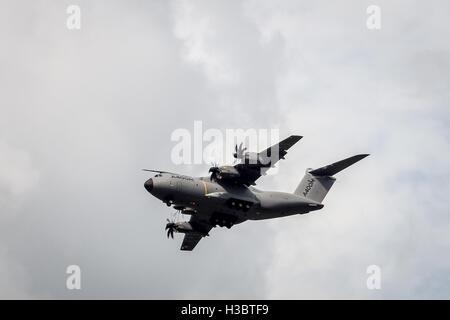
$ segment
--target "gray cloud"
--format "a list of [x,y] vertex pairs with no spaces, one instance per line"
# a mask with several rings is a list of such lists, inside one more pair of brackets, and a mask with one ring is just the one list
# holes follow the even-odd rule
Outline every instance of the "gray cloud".
[[[283,1],[209,1],[205,2],[79,1],[82,11],[82,30],[69,32],[65,27],[66,7],[73,2],[2,1],[0,28],[5,49],[0,52],[1,115],[0,120],[0,298],[449,298],[449,235],[448,203],[450,155],[448,121],[449,50],[446,2],[382,2],[382,30],[367,31],[365,8],[370,4],[354,0],[343,3]],[[280,166],[279,174],[261,180],[261,189],[293,190],[307,167],[322,165],[354,153],[369,152],[373,155],[340,176],[320,213],[272,221],[249,222],[226,231],[217,229],[191,253],[178,252],[179,241],[166,241],[163,230],[165,219],[172,212],[147,194],[142,185],[147,175],[139,171],[144,166],[201,175],[208,165],[176,166],[170,162],[170,133],[177,128],[192,128],[194,120],[203,120],[205,128],[280,128],[282,135],[297,133],[306,136]],[[72,263],[82,267],[82,291],[74,292],[65,290],[65,268]],[[378,264],[382,269],[382,291],[369,291],[365,286],[367,265]]]

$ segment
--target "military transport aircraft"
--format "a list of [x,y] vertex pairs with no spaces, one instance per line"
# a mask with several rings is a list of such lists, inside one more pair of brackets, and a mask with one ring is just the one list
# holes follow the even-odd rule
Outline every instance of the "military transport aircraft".
[[250,220],[257,220],[277,218],[297,214],[303,214],[323,208],[322,201],[335,181],[334,175],[347,167],[368,156],[368,154],[356,155],[317,169],[307,169],[305,175],[296,189],[293,193],[269,191],[263,191],[254,187],[256,180],[275,164],[279,159],[283,159],[289,149],[303,137],[292,135],[277,144],[259,153],[245,152],[246,148],[236,146],[233,156],[240,161],[233,166],[214,166],[210,168],[210,176],[204,177],[194,177],[163,171],[144,169],[142,170],[158,173],[153,177],[147,180],[144,185],[145,189],[154,196],[183,214],[190,215],[190,220],[183,222],[168,221],[166,226],[167,236],[173,237],[174,232],[185,234],[181,249],[191,251],[203,237],[208,236],[211,229],[217,226],[230,228],[234,225]]

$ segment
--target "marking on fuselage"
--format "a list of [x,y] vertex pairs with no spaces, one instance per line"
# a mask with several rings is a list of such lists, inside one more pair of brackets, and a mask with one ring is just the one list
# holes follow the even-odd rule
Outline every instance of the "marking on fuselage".
[[202,182],[204,186],[205,194],[205,196],[207,196],[207,186],[205,182],[203,180]]

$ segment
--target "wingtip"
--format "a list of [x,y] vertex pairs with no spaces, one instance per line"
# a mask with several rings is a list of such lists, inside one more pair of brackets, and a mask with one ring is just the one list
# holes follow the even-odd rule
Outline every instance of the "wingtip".
[[297,135],[291,135],[290,138],[292,139],[296,139],[297,141],[303,138],[303,136]]
[[356,159],[354,160],[359,161],[365,158],[371,154],[358,154],[352,157],[350,158]]

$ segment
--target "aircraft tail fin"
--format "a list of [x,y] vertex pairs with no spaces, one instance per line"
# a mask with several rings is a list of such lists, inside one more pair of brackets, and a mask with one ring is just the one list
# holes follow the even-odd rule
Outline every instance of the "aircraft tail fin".
[[307,169],[304,177],[294,192],[296,194],[315,201],[321,203],[336,180],[333,175],[339,172],[357,162],[368,156],[368,154],[359,154],[317,169]]

